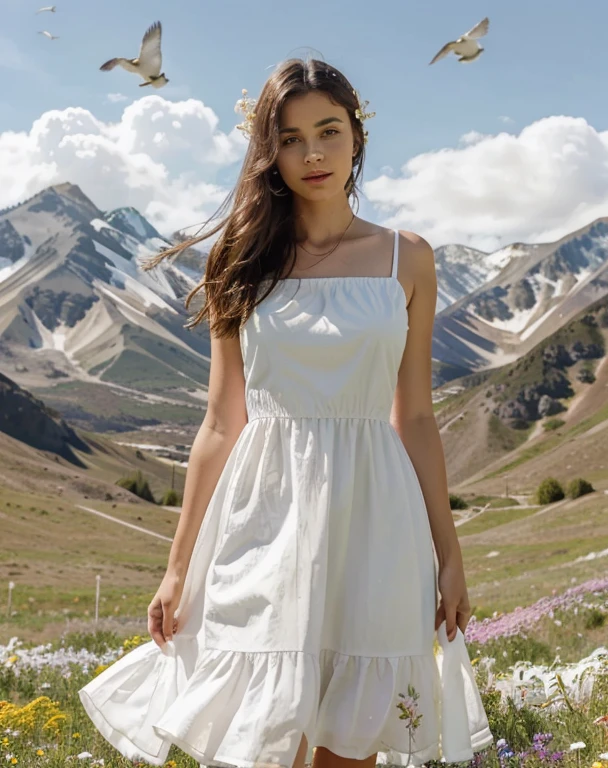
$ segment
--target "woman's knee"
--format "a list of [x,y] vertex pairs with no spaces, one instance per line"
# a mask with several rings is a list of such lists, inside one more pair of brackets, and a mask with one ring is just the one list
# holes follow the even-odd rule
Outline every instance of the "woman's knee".
[[376,765],[377,753],[363,759],[344,758],[334,753],[326,747],[315,747],[313,754],[313,768],[372,768]]

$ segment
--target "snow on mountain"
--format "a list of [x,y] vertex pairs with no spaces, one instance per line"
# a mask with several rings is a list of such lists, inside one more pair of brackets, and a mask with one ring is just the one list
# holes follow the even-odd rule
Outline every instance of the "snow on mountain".
[[161,271],[157,283],[149,274],[138,269],[136,263],[128,260],[117,254],[109,248],[94,240],[93,243],[96,250],[111,261],[114,266],[109,268],[112,273],[111,284],[139,297],[146,308],[153,305],[166,309],[176,315],[178,311],[157,294],[161,292],[177,301],[177,295]]
[[553,243],[527,245],[517,243],[483,257],[487,280],[473,291],[439,313],[435,320],[433,347],[433,357],[439,362],[471,371],[486,369],[522,355],[565,323],[582,309],[608,293],[608,218],[602,218]]
[[46,189],[22,204],[0,212],[0,344],[19,384],[33,388],[48,385],[48,377],[118,384],[130,380],[149,391],[156,386],[199,389],[207,381],[209,361],[209,337],[204,326],[196,334],[183,329],[189,314],[184,305],[184,296],[197,284],[173,262],[149,273],[142,270],[140,261],[170,244],[134,209],[118,209],[105,215],[74,185],[64,184]]
[[104,214],[103,219],[114,228],[126,234],[130,235],[142,243],[152,240],[162,243],[166,246],[169,242],[162,237],[154,227],[133,207],[123,207]]

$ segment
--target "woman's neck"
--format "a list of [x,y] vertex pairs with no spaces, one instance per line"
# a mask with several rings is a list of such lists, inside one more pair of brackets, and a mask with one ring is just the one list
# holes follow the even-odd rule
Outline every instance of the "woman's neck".
[[334,201],[328,200],[317,202],[305,200],[295,201],[294,210],[296,237],[297,243],[304,243],[317,248],[322,248],[330,245],[342,235],[353,219],[353,212],[346,197]]

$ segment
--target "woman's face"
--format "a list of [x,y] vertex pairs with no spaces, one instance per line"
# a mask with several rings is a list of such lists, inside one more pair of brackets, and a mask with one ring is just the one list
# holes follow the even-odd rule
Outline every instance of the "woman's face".
[[[324,92],[315,91],[288,99],[282,109],[279,127],[279,149],[276,164],[281,178],[294,193],[307,200],[322,200],[344,193],[344,188],[350,176],[356,151],[351,123],[346,109],[333,103]],[[322,172],[329,174],[316,180],[306,180],[307,175]],[[276,188],[281,187],[281,180],[277,175],[270,183]]]

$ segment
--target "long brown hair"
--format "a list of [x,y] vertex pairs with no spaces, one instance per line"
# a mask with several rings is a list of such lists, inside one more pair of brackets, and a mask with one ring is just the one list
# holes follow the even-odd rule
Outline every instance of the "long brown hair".
[[[278,174],[273,174],[279,147],[279,122],[282,108],[288,98],[316,91],[324,92],[333,103],[344,107],[350,116],[356,150],[351,174],[345,186],[345,193],[358,201],[356,185],[361,175],[364,157],[364,133],[362,124],[356,115],[359,103],[353,87],[340,71],[320,60],[288,59],[276,68],[264,85],[255,107],[255,118],[251,137],[241,171],[235,187],[212,218],[223,217],[217,225],[204,234],[191,238],[165,250],[144,262],[143,269],[149,272],[167,258],[174,258],[187,248],[221,231],[219,236],[210,249],[203,279],[185,298],[186,309],[199,290],[204,292],[205,304],[186,324],[185,328],[193,328],[203,320],[207,321],[214,335],[230,337],[236,335],[257,304],[266,297],[285,273],[289,274],[295,263],[295,228],[293,216],[293,193],[284,183],[281,196],[276,196]],[[269,279],[268,290],[260,296],[260,282]],[[291,264],[285,270],[291,255]]]

